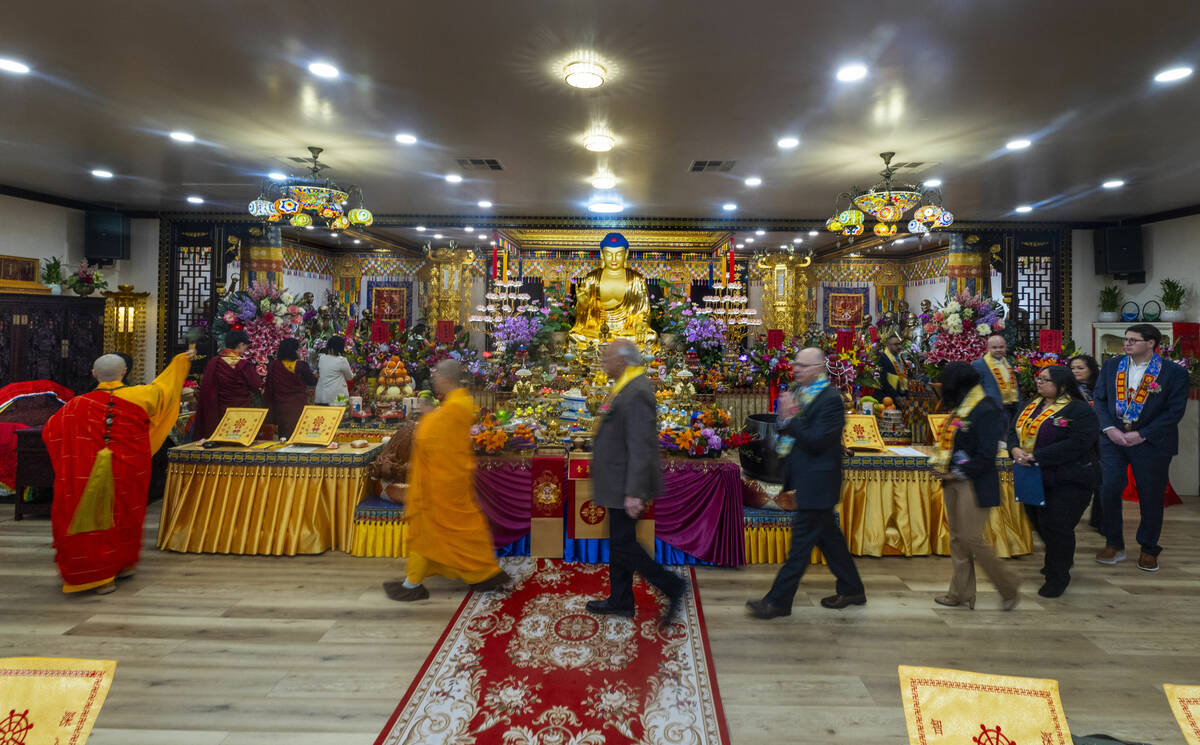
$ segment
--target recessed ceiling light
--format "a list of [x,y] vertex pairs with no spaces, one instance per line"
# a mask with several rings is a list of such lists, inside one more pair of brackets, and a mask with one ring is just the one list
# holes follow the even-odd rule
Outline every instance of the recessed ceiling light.
[[477,207],[484,209],[490,209],[494,204],[490,201],[486,200],[482,200],[477,203]]
[[1015,208],[1016,213],[1028,213],[1032,211],[1033,207],[1029,205],[1020,205]]
[[201,196],[192,195],[187,197],[187,202],[194,204],[203,204],[205,200]]
[[422,225],[418,225],[415,229],[419,232],[424,232],[426,229],[426,227]]
[[1106,189],[1114,189],[1119,188],[1125,185],[1125,181],[1118,179],[1114,179],[1103,182],[1102,186]]
[[357,245],[362,243],[363,242],[359,239],[354,239],[353,243]]
[[279,172],[272,172],[268,174],[268,178],[272,180],[281,182],[287,180],[287,175],[283,173]]
[[758,229],[754,232],[756,236],[761,236],[765,235],[766,231],[763,229]]
[[339,233],[335,232],[330,232],[330,237],[337,238],[339,235]]
[[756,177],[749,177],[744,180],[744,184],[749,187],[759,187],[762,183],[762,178],[754,176]]
[[464,226],[464,231],[468,233],[473,233],[475,229],[471,226]]
[[599,200],[588,203],[588,209],[593,212],[598,213],[608,214],[620,212],[624,209],[624,205],[620,202],[608,200]]
[[446,182],[453,183],[459,183],[463,180],[461,175],[455,174],[448,174],[444,176]]
[[927,188],[936,188],[942,186],[942,180],[934,178],[927,180],[922,185]]
[[591,178],[591,183],[594,188],[601,190],[605,190],[614,188],[616,184],[616,177],[610,173],[599,173]]
[[860,256],[860,254],[856,252],[849,253],[849,257],[856,258]]
[[745,247],[745,244],[743,243],[737,243],[735,247],[738,249],[741,249]]
[[183,131],[174,131],[169,133],[169,137],[177,142],[186,143],[193,143],[195,140],[195,136],[191,133]]
[[726,211],[733,211],[737,209],[737,204],[730,202],[722,205],[722,209]]
[[796,237],[792,239],[792,243],[795,244],[799,244],[803,242],[803,238],[799,237]]
[[791,149],[797,147],[800,141],[797,137],[791,136],[781,138],[777,142],[777,146],[782,149]]
[[490,245],[494,246],[496,245],[496,241],[495,240],[491,240],[493,241],[490,241]]
[[611,135],[602,133],[594,133],[587,135],[584,139],[584,145],[587,150],[595,152],[606,152],[611,150],[615,144],[615,140]]
[[315,230],[315,226],[309,225],[310,226],[305,226],[305,229],[310,231]]
[[337,67],[327,62],[318,61],[310,64],[308,68],[311,73],[319,77],[330,79],[339,77],[340,73]]
[[1021,150],[1030,147],[1031,143],[1030,139],[1019,138],[1021,139],[1015,139],[1007,142],[1005,147],[1009,150]]
[[819,232],[816,230],[810,230],[809,232],[809,236],[811,237],[815,237],[819,235]]
[[94,177],[102,179],[109,179],[113,178],[113,173],[107,170],[101,169],[95,169],[90,172]]
[[780,248],[781,250],[785,250],[789,247],[788,246],[785,242],[784,244],[780,244]]
[[846,82],[854,82],[862,79],[866,77],[868,73],[868,69],[864,64],[858,63],[853,63],[842,67],[837,70],[836,76],[839,81]]
[[443,235],[439,233],[435,233],[433,237],[436,239],[442,239],[443,237]]
[[395,141],[398,143],[408,145],[412,145],[416,144],[418,140],[415,135],[406,133],[395,134]]
[[756,239],[748,237],[745,240],[746,243],[754,243]]
[[583,89],[590,89],[600,87],[606,80],[607,71],[604,66],[596,62],[588,60],[576,60],[566,65],[563,70],[564,81],[570,86]]
[[906,239],[904,238],[900,238],[896,240],[893,242],[897,245],[901,245],[905,243]]
[[26,74],[30,72],[30,67],[16,60],[5,58],[0,58],[0,70],[11,73],[18,74]]
[[1184,79],[1192,75],[1193,69],[1187,66],[1181,66],[1163,70],[1156,74],[1154,80],[1159,83],[1163,83],[1176,82]]

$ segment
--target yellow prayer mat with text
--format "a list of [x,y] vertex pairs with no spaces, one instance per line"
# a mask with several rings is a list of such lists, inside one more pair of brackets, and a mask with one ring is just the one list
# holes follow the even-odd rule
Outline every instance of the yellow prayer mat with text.
[[111,685],[117,661],[102,660],[17,657],[0,659],[0,731],[8,742],[30,745],[83,745],[88,738]]
[[914,745],[959,745],[973,741],[993,745],[1070,745],[1072,741],[1055,680],[994,675],[948,669],[900,666],[899,673],[902,700],[910,742]]
[[1188,745],[1200,745],[1200,686],[1185,686],[1169,684],[1162,684],[1172,711]]

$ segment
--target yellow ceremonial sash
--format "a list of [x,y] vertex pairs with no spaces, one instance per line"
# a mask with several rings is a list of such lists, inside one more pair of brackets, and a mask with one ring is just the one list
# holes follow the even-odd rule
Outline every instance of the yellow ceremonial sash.
[[896,374],[887,373],[888,383],[892,388],[903,391],[907,391],[908,383],[908,377],[902,373],[904,369],[899,360],[890,350],[885,349],[884,354],[892,364]]
[[218,356],[231,367],[235,367],[243,359],[232,350],[228,349],[223,349]]
[[297,364],[297,360],[281,360],[282,365],[290,372],[293,373],[295,372],[295,368]]
[[965,426],[965,420],[973,410],[986,396],[981,385],[976,385],[967,395],[946,422],[938,439],[937,450],[931,458],[931,462],[935,470],[944,473],[948,472],[953,449],[956,432]]
[[1056,413],[1070,403],[1071,398],[1063,395],[1048,405],[1035,417],[1034,413],[1041,401],[1037,400],[1032,401],[1017,417],[1016,424],[1020,447],[1027,452],[1032,453],[1040,427]]
[[1018,397],[1017,383],[1011,369],[1005,361],[1003,365],[988,353],[984,359],[997,383],[1002,399],[1005,404],[1016,402]]

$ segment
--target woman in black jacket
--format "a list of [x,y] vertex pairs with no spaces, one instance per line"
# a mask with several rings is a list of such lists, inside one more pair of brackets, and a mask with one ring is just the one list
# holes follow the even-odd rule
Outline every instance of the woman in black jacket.
[[1040,369],[1035,376],[1038,396],[1023,405],[1008,436],[1014,463],[1040,466],[1045,496],[1044,506],[1025,505],[1027,515],[1045,545],[1044,574],[1047,579],[1037,594],[1048,598],[1060,596],[1069,584],[1075,549],[1075,527],[1087,505],[1097,481],[1099,423],[1097,415],[1081,393],[1075,378],[1066,366],[1054,366]]
[[[1098,364],[1094,358],[1084,353],[1071,358],[1068,364],[1084,398],[1090,403],[1093,401],[1093,392],[1098,381],[1100,369]],[[1091,507],[1088,524],[1099,532],[1102,522],[1102,506],[1100,500],[1101,483],[1098,477],[1091,501]]]
[[999,478],[996,463],[998,444],[1004,429],[1005,416],[1001,407],[984,393],[978,372],[967,362],[954,362],[947,365],[941,375],[943,405],[952,413],[939,436],[932,465],[942,482],[946,516],[951,537],[950,544],[953,572],[948,592],[934,599],[939,605],[975,607],[975,565],[976,560],[1000,593],[1004,610],[1013,610],[1019,599],[1019,577],[1001,562],[982,535],[991,509],[1000,505]]

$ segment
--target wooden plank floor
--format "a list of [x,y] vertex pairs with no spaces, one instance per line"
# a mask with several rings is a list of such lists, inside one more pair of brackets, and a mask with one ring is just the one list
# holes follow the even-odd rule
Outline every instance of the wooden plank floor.
[[[116,679],[90,742],[94,745],[370,745],[465,594],[463,587],[434,578],[431,600],[406,606],[386,600],[379,583],[403,575],[403,560],[357,559],[339,553],[290,558],[184,555],[145,550],[139,574],[108,596],[61,594],[46,520],[13,521],[6,505],[0,525],[0,656],[74,656],[118,659]],[[1115,568],[1101,567],[1090,558],[1103,543],[1095,533],[1081,526],[1075,581],[1062,599],[1037,598],[1041,554],[1012,561],[1027,590],[1017,611],[1003,614],[990,587],[982,582],[976,611],[936,607],[931,598],[946,588],[950,560],[940,557],[860,559],[870,601],[865,607],[831,612],[816,604],[833,586],[824,566],[808,572],[791,617],[761,623],[745,616],[743,602],[766,592],[776,567],[696,570],[723,699],[734,743],[907,743],[896,669],[900,663],[1057,678],[1073,734],[1103,732],[1158,744],[1183,742],[1159,685],[1164,682],[1200,684],[1200,635],[1195,633],[1200,600],[1200,499],[1168,510],[1161,572],[1148,575],[1127,562]],[[153,505],[147,523],[145,546],[152,546],[160,507]],[[1130,538],[1136,508],[1129,505],[1125,514]]]

